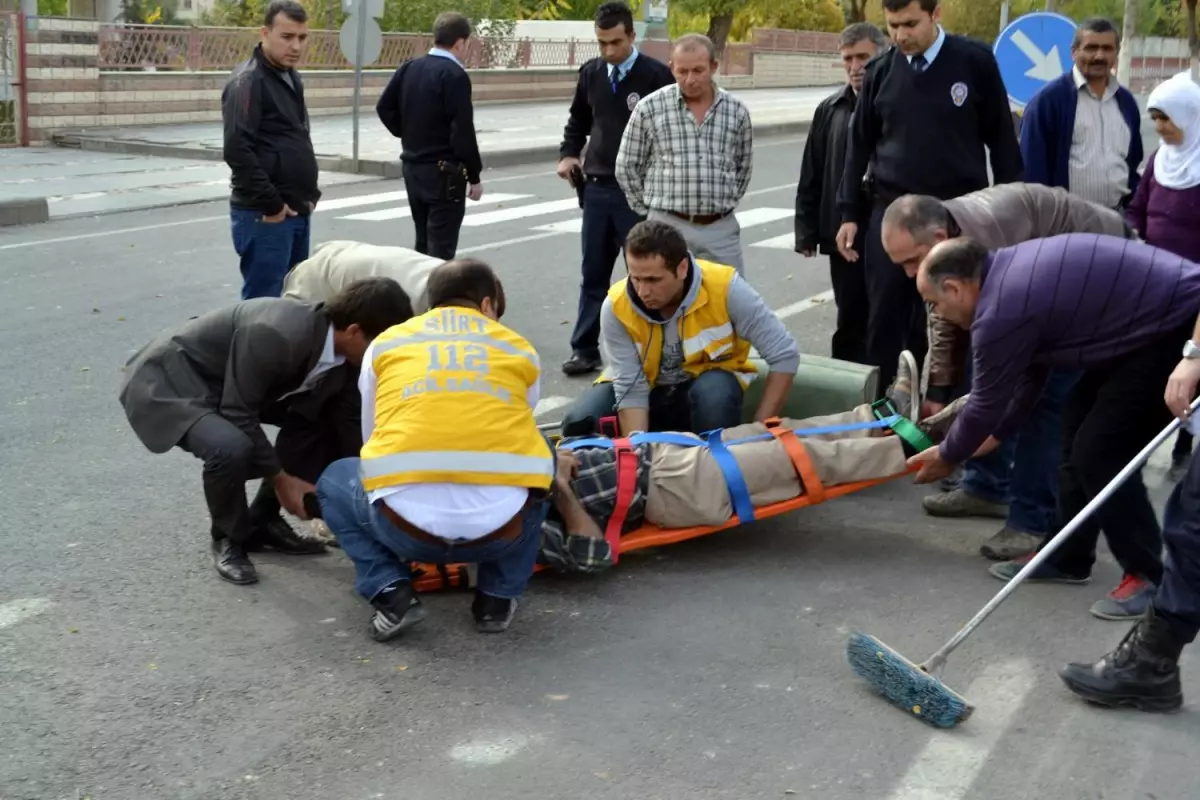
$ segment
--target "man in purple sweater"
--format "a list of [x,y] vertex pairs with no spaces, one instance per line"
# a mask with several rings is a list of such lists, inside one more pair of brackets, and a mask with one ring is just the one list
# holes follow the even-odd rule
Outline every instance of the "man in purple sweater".
[[[1069,234],[1029,242],[990,253],[980,244],[964,237],[939,244],[919,267],[917,288],[938,314],[971,332],[974,368],[970,399],[940,447],[915,456],[911,463],[921,465],[918,482],[937,481],[970,456],[986,454],[1020,426],[1037,400],[1052,369],[1083,370],[1063,410],[1057,526],[1068,523],[1172,418],[1161,394],[1200,310],[1200,265],[1142,243],[1096,234]],[[1134,618],[1145,612],[1162,578],[1161,531],[1139,476],[1127,481],[1030,579],[1079,585],[1089,580],[1101,529],[1124,572],[1128,591],[1119,593],[1124,613],[1106,618]],[[992,575],[1009,581],[1030,557],[993,566]]]

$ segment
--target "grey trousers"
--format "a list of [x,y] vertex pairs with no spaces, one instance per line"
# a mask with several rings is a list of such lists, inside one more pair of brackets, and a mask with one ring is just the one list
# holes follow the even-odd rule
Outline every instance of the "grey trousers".
[[665,222],[677,228],[683,235],[695,257],[735,268],[738,274],[744,277],[744,266],[740,234],[740,226],[733,213],[709,225],[693,224],[664,211],[651,209],[646,218]]

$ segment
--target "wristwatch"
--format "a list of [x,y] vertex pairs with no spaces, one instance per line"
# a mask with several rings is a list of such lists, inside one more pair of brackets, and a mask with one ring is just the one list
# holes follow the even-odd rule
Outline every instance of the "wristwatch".
[[1190,339],[1186,341],[1182,352],[1183,358],[1191,360],[1196,359],[1200,359],[1200,346],[1193,340]]

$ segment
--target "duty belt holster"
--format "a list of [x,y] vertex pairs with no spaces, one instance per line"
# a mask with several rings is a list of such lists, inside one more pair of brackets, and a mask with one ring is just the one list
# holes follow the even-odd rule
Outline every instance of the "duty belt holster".
[[447,160],[439,160],[436,167],[442,177],[447,198],[455,202],[459,202],[459,190],[466,187],[468,180],[468,175],[465,165],[459,162]]

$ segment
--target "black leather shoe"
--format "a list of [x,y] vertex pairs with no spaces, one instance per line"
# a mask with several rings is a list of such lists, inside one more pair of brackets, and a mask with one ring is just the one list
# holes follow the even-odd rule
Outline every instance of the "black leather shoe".
[[212,541],[211,548],[215,567],[219,575],[225,580],[235,584],[244,585],[258,582],[256,570],[243,548],[226,539]]
[[296,555],[319,554],[327,552],[326,547],[321,541],[302,537],[282,517],[276,516],[264,524],[256,526],[251,535],[251,539],[247,544],[246,549],[253,552],[270,549],[280,553]]
[[1175,637],[1166,621],[1156,615],[1150,606],[1143,618],[1131,629],[1116,649],[1093,664],[1070,663],[1060,671],[1060,677],[1072,692],[1090,702],[1107,707],[1130,706],[1145,711],[1173,711],[1182,705],[1182,692],[1178,662],[1184,643]]
[[588,374],[597,371],[602,367],[602,362],[600,358],[591,358],[578,353],[575,353],[562,364],[562,372],[568,376],[578,376]]

